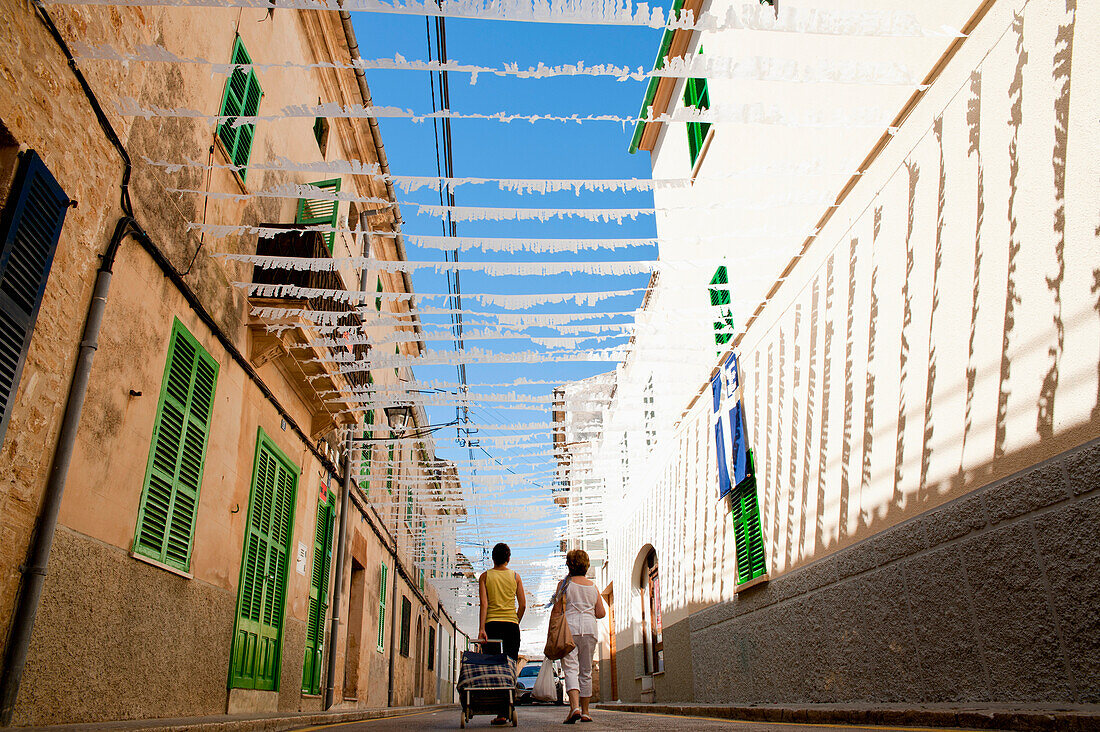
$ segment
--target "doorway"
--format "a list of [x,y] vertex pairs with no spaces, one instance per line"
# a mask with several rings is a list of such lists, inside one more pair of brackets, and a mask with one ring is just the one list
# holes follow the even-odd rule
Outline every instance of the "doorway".
[[343,699],[358,699],[359,675],[362,643],[364,602],[365,598],[365,568],[352,557],[352,565],[349,600],[347,641],[346,639]]
[[609,642],[610,701],[619,701],[617,685],[616,637],[614,609],[614,598],[613,583],[609,583],[602,594],[607,610]]

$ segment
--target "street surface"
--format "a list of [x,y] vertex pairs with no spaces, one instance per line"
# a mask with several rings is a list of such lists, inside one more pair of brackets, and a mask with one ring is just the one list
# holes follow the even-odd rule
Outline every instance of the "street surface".
[[[711,719],[691,717],[592,710],[593,722],[575,725],[578,731],[591,732],[611,730],[649,730],[659,732],[685,732],[689,730],[736,730],[740,732],[810,732],[814,730],[834,732],[854,731],[905,732],[934,732],[928,728],[875,726],[845,726],[829,724],[780,724]],[[458,730],[460,714],[457,708],[450,710],[415,713],[397,717],[301,728],[298,732],[329,730],[336,732],[387,732],[429,730]],[[549,732],[567,729],[562,723],[566,713],[566,707],[520,706],[518,710],[519,728],[542,732]],[[491,716],[476,716],[467,725],[467,729],[512,729],[508,726],[496,728],[490,725]]]

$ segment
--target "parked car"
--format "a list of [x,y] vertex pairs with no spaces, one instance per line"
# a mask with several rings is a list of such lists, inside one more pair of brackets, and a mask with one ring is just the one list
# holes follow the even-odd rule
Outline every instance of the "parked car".
[[[517,678],[516,693],[516,704],[547,703],[534,699],[532,693],[534,685],[542,664],[541,660],[528,662],[520,671]],[[556,704],[564,704],[564,698],[563,679],[559,662],[553,662],[556,697]]]

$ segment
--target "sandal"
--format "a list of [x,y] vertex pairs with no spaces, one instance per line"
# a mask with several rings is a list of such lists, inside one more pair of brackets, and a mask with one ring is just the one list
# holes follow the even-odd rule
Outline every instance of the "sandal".
[[565,724],[574,724],[581,719],[582,715],[579,709],[572,709],[570,715],[562,722]]
[[590,716],[583,714],[580,717],[580,722],[592,722],[593,720]]
[[511,723],[506,717],[498,716],[489,723],[494,726],[503,726]]

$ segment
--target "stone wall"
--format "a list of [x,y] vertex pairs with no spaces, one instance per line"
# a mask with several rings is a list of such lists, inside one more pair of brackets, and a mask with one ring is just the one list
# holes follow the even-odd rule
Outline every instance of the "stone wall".
[[[223,714],[226,709],[226,686],[237,594],[196,579],[187,580],[133,559],[123,550],[60,526],[55,536],[51,559],[13,722],[17,725],[172,716],[187,714]],[[284,641],[284,686],[296,691],[301,678],[302,637],[296,647]],[[286,684],[292,659],[297,658],[297,678]],[[284,635],[288,642],[297,636],[288,621]]]
[[695,669],[694,701],[710,703],[941,703],[1014,702],[1069,705],[1100,703],[1100,460],[1100,441],[1095,441],[985,487],[692,616],[691,637]]

